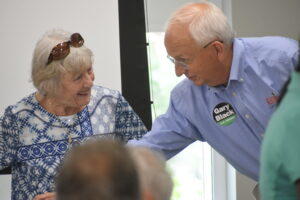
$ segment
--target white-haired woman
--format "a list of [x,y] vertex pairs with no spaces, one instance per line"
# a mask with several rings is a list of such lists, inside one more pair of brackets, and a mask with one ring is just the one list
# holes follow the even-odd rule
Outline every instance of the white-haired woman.
[[79,33],[69,33],[62,30],[53,30],[46,33],[36,45],[32,62],[32,81],[37,90],[14,105],[7,107],[0,121],[0,169],[11,167],[12,171],[12,200],[31,200],[37,195],[54,191],[54,180],[57,169],[66,152],[73,144],[79,144],[88,139],[110,136],[119,138],[125,142],[133,138],[139,138],[146,133],[146,128],[142,122],[119,92],[99,86],[94,86],[93,57],[92,51],[84,46],[84,40]]

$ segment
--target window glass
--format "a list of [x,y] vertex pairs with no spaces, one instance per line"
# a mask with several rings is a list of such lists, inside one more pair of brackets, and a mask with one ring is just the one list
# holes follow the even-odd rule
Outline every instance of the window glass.
[[[195,142],[174,157],[168,161],[168,168],[172,176],[174,184],[174,188],[172,196],[172,200],[212,200],[212,186],[211,153],[211,148],[205,143],[199,142]],[[154,119],[158,116],[166,112],[169,103],[170,93],[173,87],[186,77],[178,77],[175,75],[174,66],[167,58],[167,53],[165,49],[163,40],[164,36],[164,32],[147,32],[147,40],[149,44],[148,49],[149,71],[150,77],[151,99],[153,100],[152,111],[152,119]]]

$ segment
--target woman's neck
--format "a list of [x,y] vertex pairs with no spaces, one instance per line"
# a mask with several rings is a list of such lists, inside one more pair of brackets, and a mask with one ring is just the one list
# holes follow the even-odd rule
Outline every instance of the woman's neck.
[[36,96],[36,98],[39,103],[44,109],[53,114],[57,116],[68,116],[73,115],[81,111],[84,107],[74,107],[61,103],[60,103],[59,99],[57,99],[54,97],[50,97],[44,96],[40,94],[37,91]]

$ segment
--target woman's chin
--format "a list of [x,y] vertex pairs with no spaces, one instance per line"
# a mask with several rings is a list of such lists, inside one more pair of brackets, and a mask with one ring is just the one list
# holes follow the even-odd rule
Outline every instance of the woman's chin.
[[90,95],[79,95],[81,96],[77,98],[77,105],[84,106],[88,105],[90,101]]

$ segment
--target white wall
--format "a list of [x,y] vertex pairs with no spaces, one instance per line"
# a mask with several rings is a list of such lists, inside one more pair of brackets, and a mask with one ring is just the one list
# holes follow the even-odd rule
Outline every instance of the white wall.
[[96,76],[96,84],[100,84],[115,89],[121,89],[119,45],[118,8],[118,0],[88,0],[84,1],[78,0],[53,0],[49,1],[43,0],[28,0],[24,1],[14,0],[0,0],[0,40],[2,48],[0,48],[1,67],[0,72],[0,89],[1,93],[0,112],[8,105],[13,103],[33,90],[30,81],[30,77],[31,59],[34,47],[37,41],[45,31],[54,28],[62,28],[71,32],[80,32],[85,40],[85,45],[93,50],[95,57],[95,63],[94,67]]
[[257,183],[251,179],[243,175],[238,172],[236,172],[236,200],[254,200],[252,193],[253,190]]
[[[94,67],[96,78],[95,83],[114,89],[121,90],[121,77],[120,66],[119,43],[118,4],[118,0],[53,0],[49,1],[43,0],[0,0],[0,58],[1,62],[0,73],[0,90],[1,94],[0,105],[0,115],[8,105],[13,104],[18,100],[34,90],[30,81],[31,58],[35,44],[45,31],[54,28],[62,28],[71,32],[80,32],[85,40],[85,45],[93,51],[95,56],[95,62]],[[10,199],[8,190],[10,176],[0,176],[0,200]]]
[[237,33],[237,36],[242,37],[248,37],[270,35],[280,35],[290,37],[295,39],[299,39],[300,33],[300,0],[232,0],[232,16],[233,26]]
[[[175,0],[177,1],[171,0],[144,0],[145,4],[145,9],[147,20],[148,32],[164,32],[165,28],[165,24],[171,14],[179,8],[188,3],[197,2],[203,1],[201,0]],[[229,1],[227,0],[208,0],[211,2],[215,4],[221,8],[224,7],[223,3]],[[228,10],[225,10],[225,14],[226,12]]]

